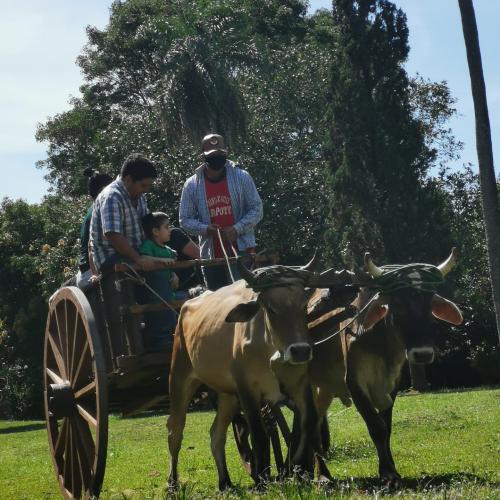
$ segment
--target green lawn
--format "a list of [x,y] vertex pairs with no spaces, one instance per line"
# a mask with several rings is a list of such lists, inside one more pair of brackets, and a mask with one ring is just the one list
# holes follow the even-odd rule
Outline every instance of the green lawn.
[[[338,479],[333,489],[326,491],[317,485],[298,485],[291,482],[270,486],[262,496],[250,489],[251,483],[239,462],[232,436],[228,435],[228,462],[233,481],[238,487],[233,493],[219,496],[226,498],[240,497],[253,498],[375,498],[384,494],[389,498],[500,498],[500,389],[426,394],[400,397],[396,403],[393,431],[393,449],[396,462],[404,480],[400,491],[385,492],[376,478],[377,464],[375,451],[362,420],[353,408],[344,410],[338,402],[331,406],[329,416],[333,446],[328,464],[333,476]],[[111,418],[107,466],[102,498],[163,498],[168,464],[166,445],[165,415],[131,419]],[[19,499],[58,498],[59,494],[49,455],[44,422],[0,421],[0,499]],[[206,498],[217,496],[215,467],[210,453],[208,432],[214,413],[190,413],[187,423],[179,470],[183,487],[177,496],[181,498]]]

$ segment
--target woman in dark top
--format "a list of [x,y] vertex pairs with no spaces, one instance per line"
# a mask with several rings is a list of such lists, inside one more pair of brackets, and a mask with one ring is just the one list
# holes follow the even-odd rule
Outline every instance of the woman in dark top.
[[[84,288],[88,285],[89,279],[92,274],[90,264],[88,247],[90,234],[90,223],[92,215],[93,205],[91,205],[88,210],[81,225],[80,238],[80,251],[79,270],[76,277],[78,287]],[[113,181],[112,177],[107,174],[102,174],[89,167],[83,171],[84,176],[88,177],[88,193],[94,201],[103,189]]]

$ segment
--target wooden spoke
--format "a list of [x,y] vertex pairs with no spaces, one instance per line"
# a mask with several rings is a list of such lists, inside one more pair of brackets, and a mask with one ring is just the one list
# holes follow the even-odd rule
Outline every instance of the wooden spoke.
[[87,353],[89,357],[89,362],[91,363],[89,347],[89,343],[85,342],[81,356],[74,374],[72,378],[72,385],[74,390],[77,386],[78,388],[78,383],[80,378],[82,367],[84,363],[84,362],[87,358]]
[[[81,489],[85,493],[91,485],[91,478],[90,467],[85,461],[84,457],[82,457],[82,453],[80,448],[77,448],[77,460],[79,476],[80,477]],[[75,438],[77,439],[78,437],[75,430]]]
[[67,430],[68,419],[64,418],[62,422],[56,442],[54,448],[54,453],[56,457],[61,457],[63,454],[66,447]]
[[78,447],[77,440],[74,427],[70,420],[71,452],[71,469],[72,477],[73,495],[75,498],[79,498],[81,493],[81,488],[82,484],[79,464]]
[[64,299],[64,311],[63,336],[65,340],[66,351],[65,356],[66,354],[66,359],[65,359],[68,372],[68,377],[70,373],[70,369],[69,346],[69,340],[70,340],[68,336],[69,334],[68,323],[68,314],[67,307],[68,301]]
[[64,481],[64,485],[70,492],[72,487],[68,484],[71,477],[71,473],[69,469],[70,465],[70,438],[69,434],[70,432],[70,428],[67,424],[65,435],[66,435],[65,439],[64,460],[63,475]]
[[61,384],[65,381],[61,378],[54,372],[51,369],[47,368],[46,369],[46,373],[52,381],[53,383],[57,384]]
[[73,372],[75,364],[75,359],[77,347],[77,338],[79,338],[79,317],[75,310],[74,318],[73,335],[72,341],[72,345],[70,362],[69,371],[70,381],[73,381]]
[[[61,313],[59,303],[55,310],[54,315],[55,315],[58,334],[60,344],[61,354],[65,363],[65,367],[68,367],[67,342],[67,338],[66,333],[63,329],[64,327],[64,323],[60,317]],[[68,377],[66,372],[66,380]]]
[[70,468],[71,486],[71,490],[73,494],[74,497],[75,495],[75,473],[74,475],[75,469],[74,465],[75,459],[75,453],[73,439],[73,434],[71,426],[71,422],[69,422],[69,428],[70,454],[69,458]]
[[90,425],[95,429],[97,429],[97,420],[84,408],[79,404],[77,404],[77,409],[79,413],[89,425]]
[[78,460],[83,487],[86,492],[89,489],[92,477],[92,467],[94,460],[95,449],[92,435],[89,430],[88,426],[79,415],[76,415],[74,419],[74,430],[77,444],[78,454]]
[[59,370],[60,376],[67,380],[67,375],[63,357],[53,337],[52,336],[52,332],[49,331],[48,338],[52,353],[56,363]]
[[79,390],[74,393],[74,398],[77,399],[87,396],[91,394],[95,394],[96,390],[96,383],[97,382],[93,381],[92,382],[86,385],[86,386]]
[[80,450],[85,463],[86,461],[91,467],[94,461],[95,453],[95,445],[93,437],[88,425],[86,421],[77,413],[74,418],[77,433],[79,438],[80,444]]

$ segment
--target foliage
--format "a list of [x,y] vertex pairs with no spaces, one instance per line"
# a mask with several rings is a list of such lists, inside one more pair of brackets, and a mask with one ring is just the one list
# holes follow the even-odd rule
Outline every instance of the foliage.
[[[443,328],[439,358],[429,371],[434,386],[480,383],[479,374],[469,361],[483,341],[490,346],[494,327],[477,180],[470,170],[454,174],[446,171],[448,160],[457,160],[461,147],[447,125],[454,112],[454,101],[445,82],[432,82],[419,76],[409,77],[402,66],[409,52],[406,16],[390,2],[379,0],[334,0],[333,9],[306,16],[306,2],[299,0],[130,0],[112,3],[109,24],[103,29],[88,27],[88,42],[77,60],[84,77],[81,97],[72,99],[71,108],[38,126],[37,139],[48,143],[47,159],[41,163],[47,168],[52,194],[39,206],[5,200],[0,211],[0,319],[1,323],[0,349],[2,396],[12,415],[38,414],[39,369],[47,298],[75,271],[79,224],[86,207],[84,168],[90,165],[116,176],[123,160],[131,151],[142,151],[156,162],[160,174],[148,198],[150,208],[166,211],[175,222],[182,185],[199,164],[199,139],[208,129],[224,133],[230,145],[230,157],[251,172],[264,203],[264,219],[258,226],[258,247],[279,249],[283,263],[304,264],[317,247],[329,265],[349,266],[370,249],[379,264],[414,261],[441,262],[454,244],[461,248],[460,265],[447,293],[456,288],[456,299],[465,312],[465,325],[452,331]],[[22,407],[23,399],[38,402],[31,409]]]
[[[390,492],[378,481],[376,452],[361,418],[354,408],[344,409],[335,401],[331,407],[329,417],[333,448],[328,458],[328,466],[335,480],[331,488],[324,489],[317,483],[302,483],[293,480],[270,484],[266,490],[259,492],[251,488],[252,480],[242,467],[231,432],[227,440],[228,468],[236,488],[221,495],[217,492],[216,468],[210,451],[209,430],[214,417],[214,412],[188,413],[179,466],[181,488],[177,494],[170,493],[168,498],[274,499],[297,498],[306,499],[347,498],[497,498],[499,494],[498,447],[499,414],[498,410],[499,389],[398,397],[394,410],[392,439],[394,456],[403,477],[401,486]],[[165,415],[126,419],[110,417],[107,465],[102,498],[120,498],[137,499],[165,497],[166,473],[169,464],[165,435]],[[0,422],[0,433],[3,445],[0,449],[0,488],[4,499],[37,498],[60,494],[48,454],[46,431],[44,422]],[[27,458],[19,461],[20,452]]]
[[500,349],[498,345],[491,346],[484,342],[481,343],[481,344],[472,349],[470,358],[472,366],[479,371],[483,383],[492,385],[500,383]]
[[[430,146],[439,141],[440,120],[445,121],[452,112],[449,96],[439,94],[443,87],[426,88],[417,80],[410,81],[403,67],[409,51],[406,15],[390,2],[380,0],[346,1],[333,1],[333,20],[338,36],[330,71],[331,84],[329,136],[328,148],[329,226],[328,236],[334,260],[351,263],[369,250],[380,260],[387,262],[434,261],[440,258],[441,246],[451,246],[450,234],[446,229],[447,208],[443,193],[427,173],[437,155]],[[440,241],[440,247],[431,243]]]
[[495,331],[495,320],[491,292],[491,287],[488,277],[488,265],[478,176],[468,167],[459,172],[441,171],[440,176],[443,187],[448,193],[452,208],[452,212],[449,222],[460,252],[458,268],[450,275],[450,289],[456,290],[455,297],[464,314],[464,324],[457,328],[453,328],[451,333],[443,332],[439,346],[441,354],[436,364],[430,368],[429,373],[438,386],[468,386],[491,382],[491,376],[484,380],[481,376],[482,370],[476,361],[481,355],[483,360],[486,355],[497,342]]
[[79,224],[85,209],[84,200],[68,200],[48,197],[41,205],[30,205],[22,201],[4,200],[0,208],[0,310],[0,415],[4,417],[25,417],[41,414],[41,375],[43,335],[47,312],[47,300],[59,285],[76,272],[78,244],[77,239]]

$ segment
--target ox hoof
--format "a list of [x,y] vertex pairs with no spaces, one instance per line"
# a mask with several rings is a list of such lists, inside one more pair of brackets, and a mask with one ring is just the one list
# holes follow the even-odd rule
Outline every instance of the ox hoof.
[[255,485],[254,487],[257,492],[261,492],[267,489],[268,486],[270,482],[270,477],[268,476],[261,476],[256,480],[255,481]]
[[328,485],[332,484],[333,480],[331,476],[329,477],[323,474],[322,474],[318,476],[317,481],[318,482],[320,486],[324,487],[325,486],[330,486]]
[[400,484],[401,478],[400,474],[396,471],[390,471],[392,472],[381,473],[380,476],[381,480],[385,487],[389,488],[390,489],[398,488]]
[[219,490],[222,491],[220,492],[229,490],[233,488],[233,485],[230,479],[219,480]]
[[173,479],[169,478],[167,482],[167,491],[172,492],[174,492],[178,490],[179,488],[179,482],[175,479]]

